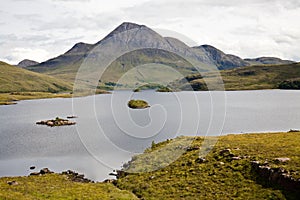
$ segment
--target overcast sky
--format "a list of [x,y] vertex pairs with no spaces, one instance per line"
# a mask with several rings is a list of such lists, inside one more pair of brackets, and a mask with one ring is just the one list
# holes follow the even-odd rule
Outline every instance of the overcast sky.
[[156,30],[166,29],[174,31],[185,36],[195,42],[188,44],[193,45],[210,44],[228,53],[237,55],[243,58],[265,56],[271,56],[300,61],[300,0],[294,0],[110,0],[106,1],[102,0],[1,0],[0,13],[0,59],[13,65],[26,58],[41,62],[65,52],[78,42],[95,43],[101,39],[121,23],[125,21],[133,22],[145,25]]

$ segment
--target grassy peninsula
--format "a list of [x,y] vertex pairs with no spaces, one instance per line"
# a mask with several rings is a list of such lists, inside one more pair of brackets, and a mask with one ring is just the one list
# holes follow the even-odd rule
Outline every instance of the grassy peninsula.
[[[82,183],[74,182],[65,175],[61,174],[49,174],[38,176],[0,178],[0,199],[138,199],[216,199],[293,199],[298,199],[299,195],[298,189],[300,176],[300,132],[293,131],[286,133],[266,133],[231,135],[207,138],[206,141],[214,141],[218,139],[216,145],[202,147],[204,137],[180,137],[162,142],[157,144],[153,143],[143,154],[134,156],[130,162],[124,166],[129,172],[125,173],[112,183]],[[295,188],[273,182],[266,178],[268,171],[279,169],[283,172],[277,176],[284,176],[294,181]],[[156,163],[163,165],[168,159],[167,155],[173,155],[178,149],[184,150],[182,155],[174,162],[163,168],[159,168],[152,172],[143,172]],[[265,175],[263,171],[257,171],[252,163],[260,163],[261,169],[266,170]],[[209,152],[207,156],[201,157],[201,149]],[[278,161],[277,158],[288,158],[288,161]],[[12,181],[16,181],[17,185],[8,185]],[[140,173],[129,173],[134,170]]]
[[[151,148],[147,149],[144,154],[134,157],[128,166],[126,164],[127,171],[138,171],[142,172],[153,165],[159,164],[164,165],[167,155],[172,155],[179,148],[187,148],[180,158],[170,165],[152,172],[140,173],[131,173],[117,180],[116,186],[120,188],[131,191],[141,199],[297,199],[300,190],[288,190],[276,183],[271,182],[253,169],[251,162],[258,161],[261,165],[270,167],[272,169],[281,168],[288,171],[289,175],[295,178],[299,185],[300,172],[300,132],[291,132],[289,133],[244,134],[238,135],[230,135],[219,137],[217,143],[214,147],[206,146],[210,151],[208,155],[202,158],[199,154],[203,140],[201,137],[180,137],[173,140],[169,140],[158,144],[153,144]],[[278,163],[275,159],[280,157],[287,157],[291,159],[287,162]],[[172,147],[165,153],[158,150],[167,146]],[[185,146],[187,141],[191,141],[190,146]],[[221,152],[228,149],[227,153]]]

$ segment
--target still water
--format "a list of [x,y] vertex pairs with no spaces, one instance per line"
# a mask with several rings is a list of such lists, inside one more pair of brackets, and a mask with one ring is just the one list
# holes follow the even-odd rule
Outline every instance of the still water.
[[[209,136],[236,133],[287,131],[291,129],[300,129],[300,91],[262,90],[260,91],[196,92],[158,93],[154,91],[146,91],[135,93],[128,91],[117,91],[112,94],[99,95],[72,99],[49,99],[22,101],[16,105],[8,106],[0,106],[0,176],[29,175],[29,166],[35,166],[39,169],[45,167],[57,172],[70,169],[83,173],[89,178],[100,181],[109,178],[108,174],[114,169],[118,169],[135,154],[143,152],[145,148],[149,147],[152,141],[157,142],[183,135],[192,135]],[[77,115],[75,126],[55,127],[48,127],[34,124],[36,121],[52,119],[58,116],[64,118],[70,115]],[[152,107],[142,110],[132,110],[127,107],[128,99],[145,99]]]

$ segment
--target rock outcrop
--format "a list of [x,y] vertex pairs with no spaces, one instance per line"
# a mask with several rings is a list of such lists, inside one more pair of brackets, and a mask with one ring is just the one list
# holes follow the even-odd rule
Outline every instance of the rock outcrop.
[[253,170],[261,177],[267,181],[272,184],[278,185],[282,187],[287,190],[294,191],[300,191],[300,179],[296,179],[291,176],[289,171],[286,170],[282,168],[272,168],[269,166],[264,164],[260,164],[260,162],[256,161],[251,161],[251,165]]
[[71,170],[69,170],[62,172],[63,175],[67,175],[67,176],[71,181],[83,183],[93,183],[95,182],[90,180],[86,178],[85,178],[83,174],[80,174]]
[[42,169],[38,172],[34,172],[30,173],[30,176],[37,176],[42,175],[55,173],[53,172],[47,168],[44,168]]
[[46,125],[52,127],[56,126],[60,126],[75,125],[76,123],[77,122],[68,121],[70,120],[62,119],[57,117],[56,119],[43,121],[36,122],[36,124],[41,125]]
[[25,68],[31,66],[38,65],[39,63],[35,61],[26,59],[24,60],[23,60],[20,62],[19,62],[17,66],[23,68]]

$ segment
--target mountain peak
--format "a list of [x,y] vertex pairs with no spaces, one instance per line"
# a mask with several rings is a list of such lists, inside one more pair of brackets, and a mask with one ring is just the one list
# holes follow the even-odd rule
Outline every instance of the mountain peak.
[[133,29],[145,27],[145,25],[140,25],[135,23],[127,22],[123,22],[122,24],[117,27],[114,31],[111,31],[117,33],[130,30]]
[[89,51],[92,47],[92,45],[90,44],[85,43],[81,42],[78,42],[80,43],[75,44],[70,50],[65,53],[70,54],[78,54],[83,53]]
[[143,25],[141,25],[134,23],[128,22],[124,22],[116,28],[109,34],[104,38],[108,38],[116,34],[118,34],[122,32],[128,31],[134,29],[139,29],[147,26]]

